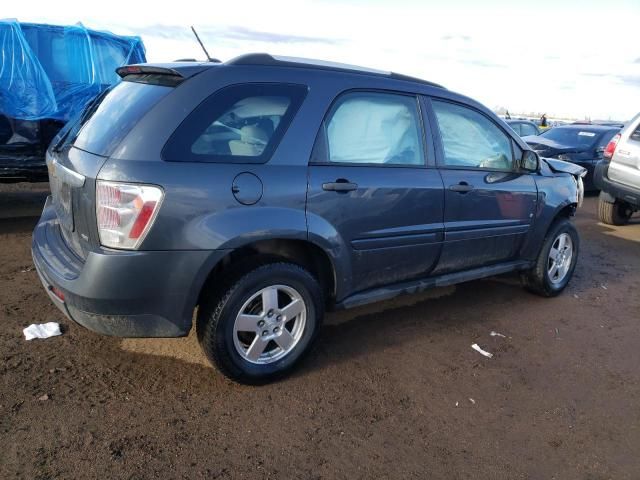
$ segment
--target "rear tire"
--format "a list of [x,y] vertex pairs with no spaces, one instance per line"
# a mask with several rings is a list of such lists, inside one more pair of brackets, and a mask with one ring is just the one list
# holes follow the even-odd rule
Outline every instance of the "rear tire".
[[287,374],[310,348],[318,333],[324,314],[322,291],[318,282],[311,274],[298,265],[287,263],[270,263],[234,274],[226,285],[212,288],[198,310],[197,331],[201,347],[208,358],[224,375],[237,382],[247,384],[263,384],[277,379]]
[[559,295],[566,287],[572,277],[577,261],[579,250],[579,235],[573,224],[565,217],[554,222],[548,231],[534,267],[520,275],[524,287],[532,292],[545,297],[551,297]]
[[601,222],[606,224],[619,226],[627,224],[633,212],[632,208],[628,203],[616,199],[614,203],[609,202],[603,199],[601,194],[600,196],[598,206],[598,217]]

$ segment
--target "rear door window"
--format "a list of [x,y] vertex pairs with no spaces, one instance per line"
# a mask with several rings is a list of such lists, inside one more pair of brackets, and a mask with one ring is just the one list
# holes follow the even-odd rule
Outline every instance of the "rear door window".
[[325,123],[326,127],[327,150],[325,161],[336,164],[424,166],[425,162],[422,131],[416,97],[406,95],[372,92],[356,92],[346,94],[339,99],[333,107]]
[[306,95],[307,87],[299,85],[283,84],[243,84],[228,87],[216,92],[199,105],[182,123],[176,130],[167,143],[163,151],[163,158],[168,161],[242,163],[264,163],[269,160]]

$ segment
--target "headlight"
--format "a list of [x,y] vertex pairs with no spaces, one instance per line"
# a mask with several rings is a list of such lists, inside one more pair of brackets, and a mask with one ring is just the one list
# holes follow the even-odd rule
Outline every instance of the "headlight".
[[573,161],[571,156],[567,154],[561,154],[557,156],[557,159],[560,160],[564,161],[571,162]]
[[96,210],[99,238],[102,245],[107,247],[125,249],[137,249],[150,229],[157,215],[163,198],[163,192],[160,188],[155,186],[102,181],[98,180],[96,184]]
[[576,179],[577,187],[577,203],[579,209],[582,205],[584,197],[584,186],[582,177],[578,176],[580,177],[573,177]]

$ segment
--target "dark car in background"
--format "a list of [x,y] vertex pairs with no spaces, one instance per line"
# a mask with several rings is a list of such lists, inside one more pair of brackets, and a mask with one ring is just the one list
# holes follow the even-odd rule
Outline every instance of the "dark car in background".
[[51,140],[74,114],[79,113],[91,99],[119,80],[114,69],[125,64],[145,61],[145,50],[140,38],[120,36],[87,29],[80,24],[68,26],[22,23],[15,20],[0,20],[0,153],[0,181],[7,182],[48,180],[45,159],[45,151]]
[[539,135],[541,131],[535,123],[527,120],[510,119],[506,119],[505,122],[521,137],[534,135]]
[[583,167],[588,171],[584,181],[586,190],[596,190],[593,180],[593,176],[596,163],[603,158],[603,154],[606,146],[609,142],[621,129],[616,126],[589,125],[575,124],[555,127],[545,131],[537,136],[522,137],[525,142],[542,157],[553,158],[577,164]]
[[578,258],[579,236],[570,219],[581,201],[582,167],[557,160],[543,161],[491,111],[479,103],[432,83],[389,72],[316,61],[252,54],[223,63],[182,63],[128,66],[118,69],[124,80],[90,104],[75,125],[54,140],[47,154],[52,194],[33,233],[32,253],[37,272],[52,301],[70,318],[96,332],[116,336],[167,337],[188,335],[197,308],[196,334],[208,358],[229,377],[247,383],[263,382],[287,373],[310,348],[322,322],[325,309],[349,308],[431,288],[509,272],[519,272],[526,288],[543,296],[556,296],[568,285]]

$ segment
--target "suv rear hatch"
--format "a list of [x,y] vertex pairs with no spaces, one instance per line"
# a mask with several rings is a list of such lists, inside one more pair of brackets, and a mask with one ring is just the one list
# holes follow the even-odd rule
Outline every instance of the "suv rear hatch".
[[123,67],[117,70],[124,80],[99,95],[62,129],[48,149],[46,157],[53,205],[59,221],[60,232],[67,244],[81,260],[85,259],[89,251],[99,245],[96,222],[95,201],[96,177],[107,159],[141,118],[151,111],[156,104],[185,79],[177,70],[142,65]]

